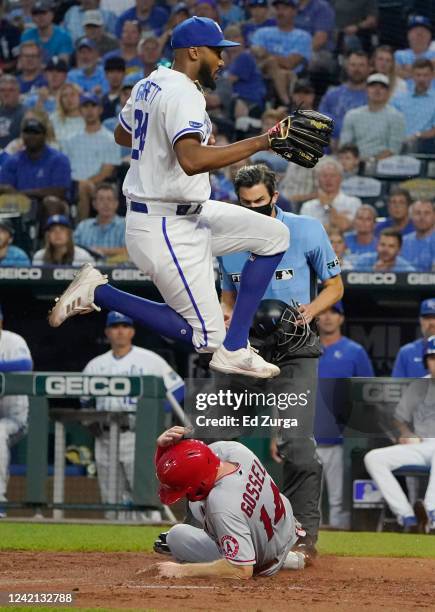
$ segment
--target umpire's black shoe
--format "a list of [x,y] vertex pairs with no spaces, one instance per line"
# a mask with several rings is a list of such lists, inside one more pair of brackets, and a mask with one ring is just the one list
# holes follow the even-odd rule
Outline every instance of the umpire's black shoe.
[[169,547],[167,543],[167,533],[169,532],[161,532],[163,533],[159,534],[158,539],[154,541],[153,550],[157,553],[167,555],[171,555],[171,552]]
[[305,558],[305,567],[313,565],[314,561],[317,557],[318,553],[315,547],[313,539],[307,535],[305,536],[299,536],[295,544],[291,550],[294,552],[299,552],[303,554]]

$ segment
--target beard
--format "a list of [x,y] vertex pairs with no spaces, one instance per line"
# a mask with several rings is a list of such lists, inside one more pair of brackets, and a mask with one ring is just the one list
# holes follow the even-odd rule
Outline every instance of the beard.
[[198,80],[200,84],[204,87],[212,90],[216,90],[216,83],[210,68],[204,61],[200,66],[198,74]]

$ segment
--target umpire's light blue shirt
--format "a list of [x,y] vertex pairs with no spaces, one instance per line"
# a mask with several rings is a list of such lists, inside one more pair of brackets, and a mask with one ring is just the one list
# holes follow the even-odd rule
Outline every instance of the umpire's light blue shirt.
[[[317,278],[323,281],[341,274],[339,263],[325,230],[322,224],[316,219],[310,217],[284,212],[276,206],[276,218],[285,224],[290,230],[290,244],[275,272],[272,280],[269,284],[263,298],[281,300],[288,303],[293,299],[298,302],[303,304],[310,303],[317,293]],[[241,272],[250,254],[245,252],[222,256],[218,258],[220,266],[222,289],[228,291],[238,291],[240,283]]]

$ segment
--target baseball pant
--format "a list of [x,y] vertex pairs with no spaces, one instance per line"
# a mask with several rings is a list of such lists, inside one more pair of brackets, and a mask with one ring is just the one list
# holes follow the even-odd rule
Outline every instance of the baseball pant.
[[240,206],[214,201],[206,201],[200,215],[174,216],[155,216],[130,211],[127,217],[126,244],[130,257],[139,269],[150,276],[166,303],[184,318],[193,329],[193,345],[198,351],[213,352],[222,344],[226,333],[222,311],[216,291],[212,257],[236,252],[249,251],[257,255],[270,256],[287,250],[289,243],[288,227],[276,219],[255,213]]
[[366,454],[364,460],[367,471],[376,483],[383,496],[390,508],[399,518],[414,515],[414,511],[398,481],[393,475],[392,471],[406,465],[431,466],[429,482],[426,491],[424,502],[428,510],[435,510],[435,439],[428,438],[419,443],[405,444],[397,444],[389,447],[372,450]]
[[[118,483],[118,489],[117,502],[120,503],[126,498],[131,499],[132,488],[133,484],[135,444],[135,432],[129,431],[119,433],[119,457],[117,481]],[[95,439],[95,456],[98,479],[102,503],[108,503],[110,498],[109,492],[110,439],[109,432],[105,432]]]
[[10,447],[17,442],[25,433],[26,425],[12,419],[6,417],[0,418],[0,503],[6,500],[6,493],[9,474],[10,452]]
[[338,444],[332,445],[321,445],[317,447],[317,454],[321,461],[323,468],[324,479],[326,483],[329,507],[329,525],[335,528],[342,529],[348,529],[350,526],[350,517],[348,513],[344,512],[342,507],[343,501],[343,446]]
[[205,562],[211,562],[223,558],[216,544],[207,534],[203,529],[186,524],[179,524],[172,527],[167,535],[167,543],[173,556],[180,562],[196,563]]
[[301,523],[307,534],[313,541],[317,540],[320,518],[319,504],[320,500],[322,473],[322,466],[316,453],[316,444],[313,437],[314,405],[317,387],[317,374],[318,358],[295,358],[281,367],[281,374],[270,382],[270,391],[274,393],[298,391],[303,386],[305,391],[309,387],[311,399],[302,414],[298,408],[303,431],[295,437],[292,431],[283,429],[280,432],[279,450],[284,459],[283,466],[283,484],[282,493],[287,497],[291,504],[295,518]]

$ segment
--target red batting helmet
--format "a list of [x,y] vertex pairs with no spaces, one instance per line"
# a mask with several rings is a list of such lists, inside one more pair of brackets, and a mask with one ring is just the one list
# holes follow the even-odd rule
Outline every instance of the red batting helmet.
[[159,493],[160,500],[166,505],[172,504],[185,496],[190,501],[198,501],[206,498],[215,482],[220,460],[207,445],[198,440],[188,439],[171,446],[162,456],[157,463],[156,474],[160,482]]

